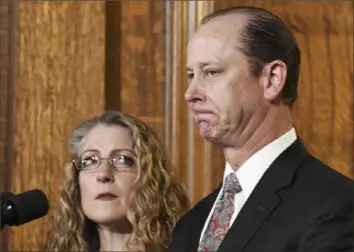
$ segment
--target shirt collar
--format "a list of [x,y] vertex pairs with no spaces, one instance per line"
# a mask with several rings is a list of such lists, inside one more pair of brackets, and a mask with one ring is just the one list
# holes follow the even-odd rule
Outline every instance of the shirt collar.
[[234,171],[230,164],[226,162],[223,180],[223,182],[229,173],[235,172],[238,179],[242,188],[242,192],[249,196],[265,172],[277,157],[286,149],[297,139],[296,129],[292,128],[279,138],[270,143],[257,152],[253,155],[236,171]]

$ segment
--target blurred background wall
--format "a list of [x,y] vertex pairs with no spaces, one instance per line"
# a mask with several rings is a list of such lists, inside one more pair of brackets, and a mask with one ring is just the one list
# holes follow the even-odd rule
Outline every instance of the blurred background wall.
[[[181,178],[187,187],[194,204],[219,184],[223,173],[224,161],[220,151],[202,139],[194,124],[183,97],[187,85],[185,70],[185,45],[201,18],[208,12],[229,6],[243,5],[262,6],[280,16],[295,33],[302,51],[302,61],[299,94],[293,113],[297,130],[310,152],[346,176],[353,178],[354,171],[353,114],[353,1],[288,1],[272,0],[256,1],[252,0],[242,1],[221,0],[211,1],[114,1],[106,3],[102,1],[32,1],[0,0],[0,191],[10,191],[17,193],[36,188],[43,190],[51,201],[51,212],[58,207],[58,192],[63,174],[64,163],[70,161],[67,145],[67,138],[77,123],[106,109],[117,109],[137,116],[152,126],[166,143],[168,150]],[[4,230],[0,235],[0,251],[39,250],[51,225],[49,216],[22,226]]]

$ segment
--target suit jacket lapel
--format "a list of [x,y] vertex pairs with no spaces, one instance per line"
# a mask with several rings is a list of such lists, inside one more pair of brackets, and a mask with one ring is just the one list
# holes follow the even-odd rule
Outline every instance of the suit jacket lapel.
[[298,139],[274,161],[274,163],[270,166],[261,179],[245,204],[234,222],[220,246],[218,252],[237,251],[241,251],[259,228],[280,202],[280,198],[277,193],[277,192],[290,184],[296,169],[303,160],[307,153],[300,140]]
[[198,250],[200,236],[206,221],[213,205],[221,188],[221,185],[216,189],[208,196],[198,204],[195,207],[193,213],[190,217],[190,231],[185,233],[185,240],[188,242],[184,251],[192,251],[194,252]]

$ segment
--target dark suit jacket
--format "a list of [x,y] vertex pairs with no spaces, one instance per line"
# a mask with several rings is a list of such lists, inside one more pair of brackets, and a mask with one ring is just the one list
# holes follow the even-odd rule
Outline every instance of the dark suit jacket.
[[[264,174],[240,212],[217,251],[224,252],[283,252],[287,251],[310,252],[317,252],[354,251],[354,181],[336,172],[308,153],[300,140],[297,140],[278,157]],[[221,187],[220,185],[215,191],[201,201],[178,222],[174,230],[172,243],[169,248],[169,252],[197,252],[200,235],[209,213]]]

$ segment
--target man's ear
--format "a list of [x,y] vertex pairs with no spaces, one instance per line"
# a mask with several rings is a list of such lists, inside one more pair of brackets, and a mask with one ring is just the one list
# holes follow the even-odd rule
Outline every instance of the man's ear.
[[266,64],[264,67],[262,75],[263,75],[262,82],[264,90],[264,98],[269,101],[273,101],[277,99],[280,95],[283,89],[286,82],[287,72],[287,67],[285,63],[280,60],[276,60]]

